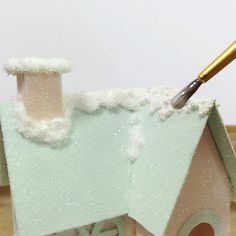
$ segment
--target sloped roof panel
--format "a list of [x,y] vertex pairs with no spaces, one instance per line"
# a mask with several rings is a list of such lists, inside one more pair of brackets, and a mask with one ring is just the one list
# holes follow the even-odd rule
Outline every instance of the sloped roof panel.
[[5,156],[3,140],[1,129],[1,123],[0,125],[0,186],[5,186],[9,185],[9,182],[7,169]]
[[217,147],[222,160],[229,178],[231,184],[232,190],[232,195],[231,200],[235,202],[236,202],[236,158],[234,149],[231,143],[227,132],[225,128],[224,124],[216,107],[213,107],[208,121],[208,125],[211,131],[214,142],[215,140],[216,147]]
[[207,117],[201,118],[194,112],[190,114],[175,114],[164,122],[162,122],[146,114],[143,117],[142,127],[144,135],[144,140],[147,140],[145,147],[142,151],[138,160],[134,165],[132,186],[129,210],[129,215],[137,220],[148,230],[155,235],[164,235],[164,231],[168,222],[188,172],[194,153],[207,121]]
[[76,111],[73,116],[73,124],[72,131],[70,135],[70,142],[59,148],[54,148],[47,145],[39,144],[25,138],[16,131],[12,113],[13,105],[9,102],[1,106],[1,118],[4,140],[6,148],[6,154],[12,194],[12,198],[14,206],[19,235],[44,235],[75,227],[77,227],[128,213],[128,199],[127,195],[130,187],[130,162],[125,155],[123,149],[127,142],[127,135],[128,125],[127,118],[128,112],[122,110],[118,116],[116,111],[111,112],[106,110],[98,111],[92,115]]
[[[13,105],[10,101],[1,105],[1,121],[13,201],[18,229],[20,235],[45,235],[119,216],[127,213],[141,223],[147,230],[156,235],[163,235],[166,226],[187,175],[192,158],[209,116],[200,117],[198,112],[182,113],[175,113],[165,121],[161,121],[157,113],[150,115],[145,107],[140,110],[140,128],[144,141],[144,145],[136,162],[131,163],[126,152],[129,139],[130,127],[130,119],[132,112],[121,109],[114,109],[110,110],[102,109],[90,114],[76,110],[73,115],[70,139],[66,144],[60,147],[52,147],[46,144],[40,144],[25,138],[16,131],[15,122],[13,114]],[[211,122],[213,128],[220,121],[216,121],[215,125]],[[230,159],[235,158],[231,151]]]

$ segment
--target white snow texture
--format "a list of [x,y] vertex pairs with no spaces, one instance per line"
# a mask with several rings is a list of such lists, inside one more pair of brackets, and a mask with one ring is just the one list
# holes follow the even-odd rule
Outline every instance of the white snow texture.
[[25,73],[44,73],[48,74],[55,73],[60,73],[58,74],[69,72],[71,69],[71,64],[69,60],[61,58],[50,58],[48,59],[44,58],[40,58],[32,57],[30,58],[13,58],[11,59],[5,64],[4,69],[8,74],[11,74],[15,75]]
[[166,86],[167,87],[149,88],[126,90],[113,90],[93,92],[87,92],[83,91],[73,95],[65,96],[65,114],[63,118],[56,118],[50,121],[43,121],[39,122],[34,120],[26,114],[25,110],[20,98],[17,99],[15,107],[16,122],[17,130],[24,136],[39,142],[46,143],[55,146],[59,146],[65,142],[69,137],[71,122],[71,117],[75,108],[87,113],[91,113],[102,108],[109,109],[119,107],[131,111],[131,117],[129,122],[130,126],[130,133],[128,142],[127,155],[132,162],[136,160],[144,143],[141,131],[139,109],[143,106],[149,106],[149,114],[152,115],[157,112],[160,120],[164,121],[169,117],[176,112],[190,113],[197,110],[200,116],[204,116],[209,113],[215,102],[213,99],[199,99],[191,98],[183,109],[176,111],[170,104],[170,99],[175,95],[177,91],[175,88]]

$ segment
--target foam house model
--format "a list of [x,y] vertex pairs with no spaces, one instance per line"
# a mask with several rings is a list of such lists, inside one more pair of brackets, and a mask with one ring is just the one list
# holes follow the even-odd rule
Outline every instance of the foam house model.
[[76,236],[151,236],[229,236],[230,201],[236,199],[236,160],[235,155],[213,100],[207,99],[193,99],[180,111],[173,110],[169,102],[176,90],[169,87],[93,92],[81,92],[63,97],[61,85],[61,74],[70,70],[70,63],[63,59],[53,59],[21,58],[10,60],[5,67],[6,72],[17,76],[18,96],[13,101],[3,102],[0,106],[2,141],[0,146],[1,168],[1,185],[10,185],[12,196],[15,235],[24,236],[55,235]]

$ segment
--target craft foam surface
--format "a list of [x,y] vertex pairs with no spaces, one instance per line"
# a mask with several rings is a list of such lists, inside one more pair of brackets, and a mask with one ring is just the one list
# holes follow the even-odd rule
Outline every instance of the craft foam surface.
[[[110,219],[127,213],[139,222],[149,231],[155,235],[163,235],[165,229],[188,172],[194,153],[209,116],[199,116],[198,111],[174,113],[167,119],[163,121],[159,114],[160,110],[151,115],[149,106],[142,107],[138,110],[138,117],[133,116],[137,111],[130,111],[126,109],[116,108],[111,109],[102,108],[91,113],[75,109],[71,118],[71,127],[68,141],[63,146],[53,147],[47,144],[41,144],[30,139],[23,137],[17,130],[14,114],[14,106],[12,102],[8,102],[1,105],[1,121],[13,201],[15,212],[17,229],[20,235],[44,235],[78,227],[106,219]],[[131,123],[139,125],[139,131],[142,135],[143,145],[138,151],[138,159],[133,163],[127,157],[127,147],[130,137]],[[230,158],[235,154],[229,148]],[[231,162],[235,163],[235,158]]]
[[[219,155],[219,153],[215,145],[208,127],[206,127],[202,135],[192,161],[189,171],[174,209],[165,232],[165,236],[172,236],[179,232],[181,228],[185,227],[193,216],[200,212],[208,212],[208,221],[217,233],[220,233],[225,236],[229,236],[230,224],[230,192],[231,187],[224,167]],[[216,224],[213,218],[219,218],[220,223]],[[200,218],[195,222],[191,221],[195,223],[194,227],[199,224]],[[206,217],[203,216],[202,222],[205,222]],[[189,233],[184,235],[189,235]],[[219,232],[219,228],[221,228]]]
[[189,169],[195,150],[207,121],[207,117],[200,118],[196,112],[188,114],[175,114],[164,122],[160,122],[158,118],[151,117],[146,113],[143,114],[142,124],[144,140],[149,140],[145,143],[145,147],[141,152],[139,159],[133,166],[133,175],[130,199],[129,215],[140,223],[149,231],[155,235],[163,235],[168,221],[173,210],[177,199],[179,195],[184,181]]
[[235,152],[229,137],[219,113],[215,107],[213,107],[208,123],[211,130],[212,136],[214,140],[219,152],[229,178],[231,184],[232,192],[231,200],[235,202],[236,202],[236,161]]
[[69,72],[71,69],[71,64],[67,59],[59,58],[51,58],[45,59],[47,58],[40,58],[32,57],[30,58],[13,58],[11,59],[5,64],[4,69],[8,74],[12,74],[15,75],[25,73],[44,73],[48,74],[53,73],[60,73],[58,74]]
[[[133,164],[127,159],[125,150],[128,138],[130,112],[123,110],[100,110],[91,115],[77,111],[73,114],[72,130],[69,143],[59,148],[53,148],[47,145],[39,144],[25,138],[16,131],[12,103],[5,103],[1,108],[2,127],[6,149],[6,154],[18,229],[20,235],[43,235],[111,218],[128,213],[142,224],[152,233],[161,235],[171,213],[192,159],[194,151],[208,117],[201,117],[195,112],[188,114],[175,114],[163,123],[158,115],[150,116],[146,108],[141,111],[141,125],[144,138],[147,142],[141,152],[138,161]],[[157,219],[160,224],[156,225]]]
[[61,79],[61,75],[57,73],[48,74],[40,73],[34,74],[25,73],[17,76],[17,87],[19,100],[24,104],[24,109],[29,117],[30,116],[32,120],[36,120],[38,122],[44,120],[50,120],[57,117],[64,117],[64,110],[62,92]]
[[128,199],[127,197],[130,185],[130,162],[125,155],[124,149],[127,142],[127,132],[128,128],[127,115],[127,111],[99,111],[91,115],[79,112],[75,112],[73,118],[73,126],[70,138],[71,142],[63,147],[59,148],[53,148],[47,145],[40,145],[30,140],[23,138],[22,135],[16,132],[14,119],[12,115],[12,103],[6,103],[1,107],[2,121],[8,167],[11,187],[19,235],[44,235],[64,230],[81,226],[122,215],[128,212]]

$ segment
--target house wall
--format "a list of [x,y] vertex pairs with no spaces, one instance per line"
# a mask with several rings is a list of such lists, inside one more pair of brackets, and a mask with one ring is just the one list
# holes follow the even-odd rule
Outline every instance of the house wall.
[[130,217],[126,215],[124,217],[123,215],[124,222],[125,220],[126,236],[153,236],[153,234],[152,234],[146,230],[143,226],[136,221]]
[[212,212],[219,216],[222,226],[222,236],[229,236],[230,216],[230,185],[224,168],[221,161],[210,132],[208,128],[206,127],[201,138],[193,159],[189,172],[176,205],[166,229],[165,236],[173,236],[178,235],[178,233],[187,220],[193,215],[199,212],[206,211]]

